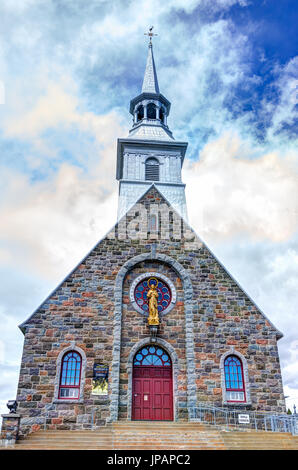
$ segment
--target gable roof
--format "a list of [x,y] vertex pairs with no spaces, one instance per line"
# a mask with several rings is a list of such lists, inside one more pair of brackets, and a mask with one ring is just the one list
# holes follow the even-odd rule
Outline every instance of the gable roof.
[[19,327],[23,333],[25,333],[26,325],[46,302],[50,299],[63,284],[78,268],[89,256],[96,248],[101,243],[107,238],[109,234],[113,232],[115,229],[136,205],[141,203],[151,192],[156,191],[159,195],[161,200],[162,200],[170,207],[172,212],[176,214],[182,220],[184,225],[192,232],[199,243],[201,243],[210,254],[215,261],[224,271],[255,307],[276,332],[277,339],[283,338],[283,333],[279,331],[252,299],[220,261],[218,259],[212,251],[202,239],[182,216],[174,209],[166,198],[156,186],[153,182],[152,184],[121,218],[113,226],[95,245],[74,268],[58,285],[38,307],[34,311],[29,317],[29,318],[19,325]]

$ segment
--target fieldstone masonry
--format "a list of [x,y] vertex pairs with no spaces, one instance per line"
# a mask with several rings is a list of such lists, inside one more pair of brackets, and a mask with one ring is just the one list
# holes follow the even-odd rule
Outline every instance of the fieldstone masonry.
[[5,414],[1,415],[2,417],[1,441],[1,444],[6,447],[7,446],[15,444],[15,443],[19,437],[20,415],[16,413],[8,413],[10,414]]
[[[131,283],[144,272],[156,272],[168,277],[175,287],[177,298],[174,307],[166,314],[162,316],[157,341],[171,356],[173,367],[174,397],[174,420],[189,420],[197,400],[228,406],[223,388],[222,357],[230,351],[236,351],[245,359],[249,396],[243,408],[285,413],[285,406],[277,345],[277,339],[282,335],[259,310],[193,232],[194,249],[190,249],[189,227],[179,215],[182,234],[181,239],[173,239],[173,219],[177,226],[177,214],[173,217],[170,212],[169,239],[162,239],[160,235],[162,228],[160,224],[157,238],[150,238],[149,232],[138,239],[118,239],[118,225],[100,242],[21,327],[25,335],[24,347],[17,396],[21,436],[39,429],[88,429],[94,424],[99,427],[109,421],[131,419],[131,389],[133,356],[140,346],[151,343],[145,316],[135,310],[129,296]],[[83,360],[81,394],[78,400],[62,400],[58,398],[61,356],[68,350],[80,351]],[[93,363],[100,363],[109,367],[109,387],[107,396],[92,396]],[[168,204],[153,185],[138,202],[148,210],[151,204]],[[125,224],[129,225],[133,216],[128,216]],[[182,235],[188,229],[187,241]]]
[[[149,273],[168,281],[169,290],[175,291],[170,308],[161,313],[155,344],[164,349],[172,362],[172,378],[163,383],[173,384],[173,420],[178,421],[195,419],[195,408],[198,402],[208,402],[218,406],[235,407],[234,403],[228,401],[225,385],[224,360],[228,354],[235,354],[241,359],[245,384],[246,401],[235,403],[240,408],[280,413],[286,411],[279,360],[277,341],[282,335],[258,308],[188,225],[186,219],[185,186],[181,180],[181,172],[188,143],[175,141],[167,124],[171,104],[159,91],[151,41],[150,42],[142,93],[131,101],[129,109],[135,121],[128,137],[118,140],[117,153],[117,178],[119,182],[119,197],[118,222],[42,304],[20,327],[25,337],[17,395],[18,415],[3,417],[1,440],[6,442],[8,437],[16,438],[41,429],[60,430],[79,430],[102,426],[111,421],[132,419],[133,383],[133,360],[139,349],[152,343],[146,315],[136,308],[137,300],[132,301],[132,288],[135,280]],[[78,398],[58,398],[63,356],[70,351],[81,356],[81,378],[77,390]],[[92,395],[93,372],[95,363],[99,370],[109,368],[107,395]],[[153,158],[158,166],[154,173],[146,171],[147,158]]]

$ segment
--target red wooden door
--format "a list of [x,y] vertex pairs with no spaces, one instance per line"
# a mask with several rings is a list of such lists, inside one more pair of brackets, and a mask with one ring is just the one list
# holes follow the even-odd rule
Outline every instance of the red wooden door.
[[133,375],[133,381],[132,416],[132,420],[173,420],[173,400],[172,367],[156,366],[134,366]]

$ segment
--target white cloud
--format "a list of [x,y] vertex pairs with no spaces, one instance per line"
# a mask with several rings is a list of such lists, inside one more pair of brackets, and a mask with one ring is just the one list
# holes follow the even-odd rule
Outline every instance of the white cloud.
[[284,361],[284,365],[282,369],[283,371],[284,382],[285,388],[285,394],[291,398],[292,402],[291,404],[293,405],[293,401],[296,402],[297,410],[298,411],[298,339],[294,339],[287,343],[287,356]]
[[200,155],[200,161],[193,163],[187,161],[184,174],[184,179],[187,184],[188,203],[190,222],[196,226],[203,237],[213,240],[243,234],[249,235],[254,240],[267,239],[275,241],[288,240],[298,228],[298,174],[297,170],[298,160],[298,154],[289,151],[287,155],[280,156],[278,152],[271,151],[255,159],[255,149],[251,148],[250,143],[240,139],[237,134],[227,133],[207,143]]
[[[289,139],[289,134],[286,126],[291,126],[296,123],[297,125],[298,115],[297,107],[298,101],[298,56],[296,56],[287,63],[283,68],[279,67],[277,74],[277,79],[274,85],[278,88],[279,96],[278,104],[274,106],[269,102],[266,101],[264,107],[267,109],[272,110],[272,123],[268,131],[268,138],[273,141],[275,141],[281,138],[279,134],[284,130],[284,138],[287,143]],[[297,127],[293,132],[297,133]],[[295,136],[297,140],[297,134]]]
[[45,87],[41,96],[37,96],[36,102],[31,106],[29,110],[24,110],[20,116],[9,116],[3,120],[3,129],[5,137],[14,138],[20,138],[33,141],[37,138],[41,136],[43,132],[52,128],[70,127],[75,126],[78,132],[84,132],[92,134],[97,139],[101,146],[109,145],[115,137],[125,131],[121,125],[119,116],[113,111],[105,115],[97,115],[91,112],[85,111],[79,111],[79,103],[74,85],[70,87],[71,80],[64,77],[60,77],[60,83],[49,81],[44,83]]
[[76,112],[77,103],[74,97],[64,91],[60,85],[54,83],[50,83],[45,91],[43,96],[39,97],[34,107],[20,116],[11,118],[5,121],[4,122],[4,128],[5,136],[10,137],[21,137],[30,140],[35,138],[49,128],[57,127],[70,124],[78,120],[78,116]]
[[41,4],[45,2],[42,0],[2,0],[1,5],[2,9],[5,10],[9,11],[9,10],[21,12],[23,13],[28,7],[30,7],[38,5],[43,5]]
[[[0,208],[1,232],[1,238],[10,242],[6,245],[6,261],[9,253],[10,262],[21,267],[27,265],[46,277],[57,276],[58,272],[62,276],[65,271],[73,268],[75,260],[79,261],[115,222],[116,214],[116,195],[108,185],[109,190],[105,195],[104,186],[105,171],[99,178],[86,176],[77,168],[64,163],[52,181],[41,182],[32,187],[26,178],[20,178],[19,187],[14,180],[14,196],[17,192],[20,196],[19,201],[7,199],[5,207]],[[95,176],[98,172],[98,168],[94,168]],[[10,178],[14,179],[14,174],[10,173]],[[14,257],[17,252],[19,257]]]

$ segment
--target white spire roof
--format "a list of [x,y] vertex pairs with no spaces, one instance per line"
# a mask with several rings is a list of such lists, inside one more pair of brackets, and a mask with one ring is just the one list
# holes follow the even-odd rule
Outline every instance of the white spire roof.
[[148,46],[148,53],[141,94],[139,95],[130,102],[130,112],[134,117],[133,125],[129,132],[128,138],[144,140],[167,141],[173,141],[174,138],[167,124],[167,118],[171,104],[160,92],[158,82],[153,53],[153,48],[151,40],[153,35],[152,31],[153,26],[149,31],[150,42]]
[[174,141],[174,138],[167,132],[166,132],[165,128],[160,125],[148,125],[143,124],[131,130],[128,137],[134,139],[145,139],[163,141]]
[[159,89],[157,76],[154,59],[153,54],[153,50],[152,45],[150,42],[148,49],[148,54],[146,67],[145,72],[142,89],[142,93],[147,93],[145,92],[159,94]]

